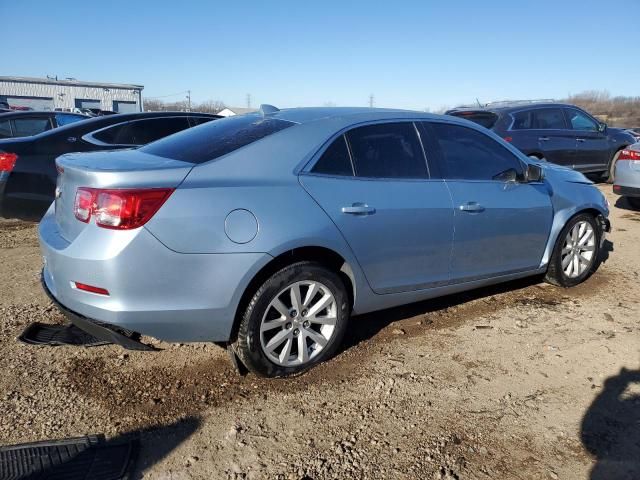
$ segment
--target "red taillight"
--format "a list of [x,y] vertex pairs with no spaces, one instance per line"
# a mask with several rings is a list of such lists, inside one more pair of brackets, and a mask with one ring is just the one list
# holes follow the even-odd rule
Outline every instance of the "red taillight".
[[633,150],[625,149],[620,152],[619,158],[618,156],[618,161],[623,160],[640,160],[640,152]]
[[80,221],[88,222],[92,214],[95,216],[96,224],[104,228],[117,229],[135,229],[145,224],[159,209],[175,189],[160,188],[156,189],[94,189],[81,187],[77,190],[74,208],[74,214]]
[[18,158],[18,155],[12,153],[0,152],[0,172],[11,172],[13,169]]
[[109,294],[108,290],[105,289],[100,287],[97,287],[85,284],[78,282],[73,282],[76,289],[93,293],[108,296]]
[[83,222],[87,223],[91,216],[93,209],[95,189],[86,188],[82,187],[77,190],[74,203],[74,214],[77,219]]
[[511,136],[507,136],[507,137],[502,138],[507,142],[511,143],[512,142],[512,138]]

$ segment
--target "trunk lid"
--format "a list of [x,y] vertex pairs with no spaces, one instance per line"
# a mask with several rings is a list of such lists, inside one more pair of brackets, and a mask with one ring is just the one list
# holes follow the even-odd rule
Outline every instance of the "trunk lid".
[[55,215],[60,233],[67,241],[72,241],[89,225],[76,219],[74,213],[74,204],[76,192],[79,187],[106,188],[176,188],[184,179],[194,166],[194,164],[155,156],[133,149],[129,150],[106,151],[63,155],[55,161],[58,172],[55,200]]

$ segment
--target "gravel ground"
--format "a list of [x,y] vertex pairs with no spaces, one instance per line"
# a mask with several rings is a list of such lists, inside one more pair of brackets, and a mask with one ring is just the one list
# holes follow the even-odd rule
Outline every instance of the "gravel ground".
[[26,346],[14,340],[30,322],[62,323],[63,319],[40,290],[38,277],[41,266],[35,224],[8,220],[0,222],[0,365],[5,369],[0,379],[0,445],[101,432],[112,438],[135,433],[141,438],[142,450],[136,477],[158,479],[224,478],[235,479],[393,479],[397,478],[474,479],[503,478],[525,479],[640,478],[640,287],[638,283],[640,268],[640,215],[610,193],[610,186],[601,186],[611,200],[613,231],[606,246],[605,261],[593,278],[573,290],[545,285],[535,278],[354,318],[343,350],[335,359],[296,379],[272,381],[234,374],[224,351],[211,344],[160,344],[160,352],[129,352],[115,346],[84,348]]

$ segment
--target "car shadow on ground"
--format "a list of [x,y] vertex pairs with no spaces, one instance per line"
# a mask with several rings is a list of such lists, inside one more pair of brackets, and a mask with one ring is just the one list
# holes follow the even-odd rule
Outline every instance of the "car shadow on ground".
[[617,208],[624,210],[626,210],[637,213],[640,213],[640,210],[637,209],[631,206],[626,197],[619,197],[616,201],[614,205]]
[[373,337],[393,322],[404,320],[420,315],[424,315],[454,307],[479,299],[526,288],[539,283],[543,280],[539,274],[535,276],[449,295],[419,302],[357,316],[353,317],[342,344],[341,351],[346,350]]
[[630,480],[640,478],[640,370],[628,370],[624,368],[616,375],[608,378],[604,383],[602,390],[592,403],[583,418],[581,426],[581,437],[584,447],[597,460],[590,474],[590,480]]
[[[375,336],[382,330],[392,323],[414,317],[421,316],[459,306],[472,301],[500,294],[521,290],[544,282],[544,275],[537,275],[525,278],[462,292],[393,308],[356,316],[351,319],[351,324],[347,331],[339,353],[349,349]],[[609,240],[605,239],[601,247],[598,262],[601,266],[608,261],[610,253],[614,251],[614,244]]]

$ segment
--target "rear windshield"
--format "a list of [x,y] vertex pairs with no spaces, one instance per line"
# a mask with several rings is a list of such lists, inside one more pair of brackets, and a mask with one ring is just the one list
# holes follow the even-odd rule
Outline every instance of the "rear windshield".
[[451,113],[451,115],[466,119],[474,122],[490,130],[495,124],[499,116],[491,112],[463,112],[455,112]]
[[159,140],[141,148],[143,152],[167,158],[198,164],[213,160],[295,124],[291,122],[278,119],[266,118],[259,115],[241,115],[213,121],[181,132],[166,138]]

